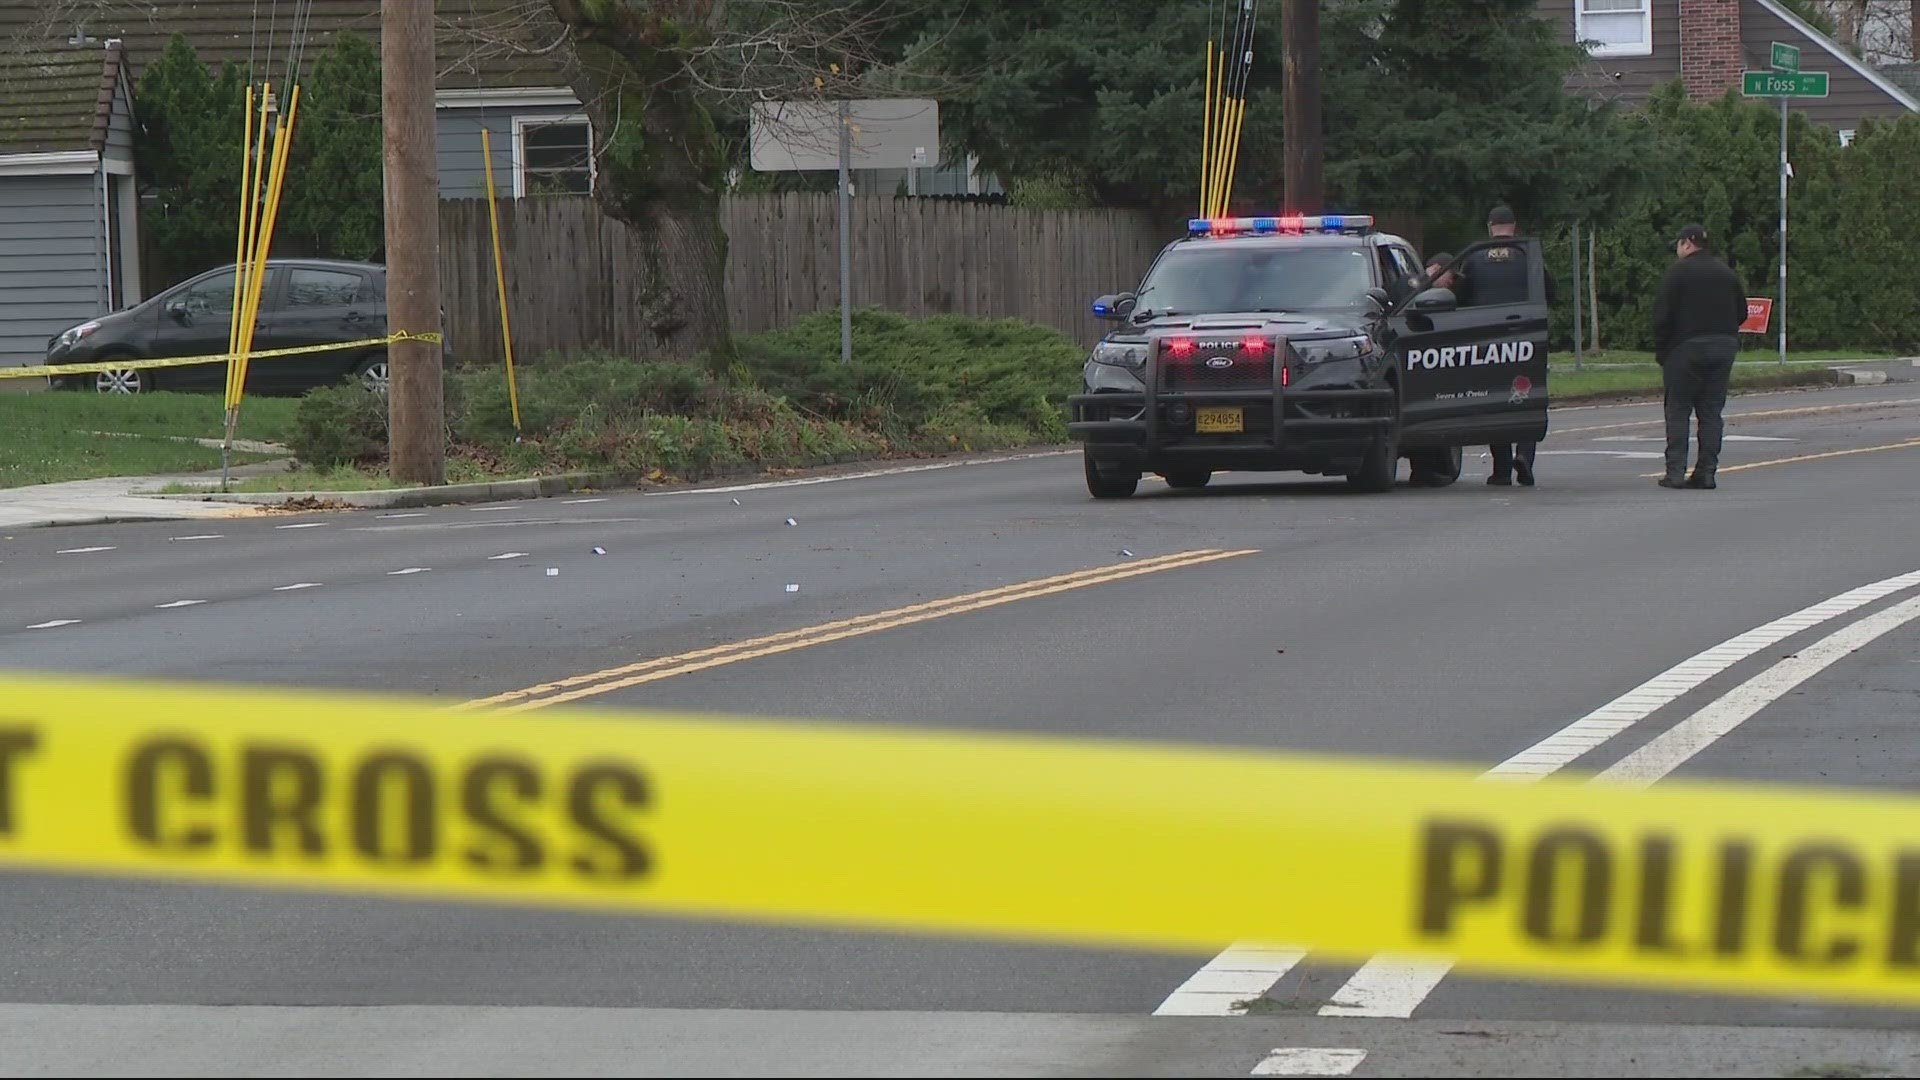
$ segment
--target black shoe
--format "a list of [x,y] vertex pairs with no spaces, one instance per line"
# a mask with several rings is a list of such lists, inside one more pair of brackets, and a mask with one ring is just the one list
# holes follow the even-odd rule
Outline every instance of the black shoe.
[[1662,488],[1677,489],[1687,486],[1683,474],[1676,472],[1670,472],[1659,479],[1658,483]]
[[1690,489],[1713,490],[1717,488],[1717,484],[1714,475],[1696,470],[1685,482],[1685,487]]
[[1535,486],[1535,476],[1532,464],[1522,459],[1516,458],[1514,465],[1516,477],[1520,485],[1530,487]]
[[1511,476],[1495,474],[1488,477],[1486,483],[1495,486],[1511,486],[1513,482]]

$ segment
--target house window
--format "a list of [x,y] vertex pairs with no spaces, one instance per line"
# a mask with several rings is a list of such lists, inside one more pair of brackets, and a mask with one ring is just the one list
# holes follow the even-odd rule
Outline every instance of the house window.
[[1651,0],[1575,0],[1575,40],[1587,45],[1591,55],[1598,57],[1619,56],[1649,56],[1653,53],[1652,39]]
[[1855,129],[1843,129],[1838,132],[1840,145],[1843,147],[1849,146],[1853,143],[1856,133]]
[[582,116],[557,118],[514,118],[514,168],[516,196],[556,194],[591,194],[595,172],[589,120]]

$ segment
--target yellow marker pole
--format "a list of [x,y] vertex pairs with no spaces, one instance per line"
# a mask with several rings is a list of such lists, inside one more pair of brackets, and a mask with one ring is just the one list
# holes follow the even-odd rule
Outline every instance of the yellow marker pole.
[[1232,116],[1232,125],[1229,134],[1229,147],[1221,197],[1222,213],[1226,213],[1226,208],[1230,201],[1237,164],[1237,155],[1240,142],[1240,134],[1244,116],[1246,103],[1244,99],[1239,99],[1234,106]]
[[1212,132],[1213,105],[1212,94],[1214,59],[1213,42],[1209,40],[1207,44],[1206,61],[1206,78],[1203,90],[1203,135],[1201,161],[1200,202],[1200,216],[1206,217],[1208,205],[1208,170],[1211,159],[1210,143]]
[[[235,302],[240,312],[232,352],[238,354],[242,343],[250,338],[251,317],[247,313],[245,301],[251,269],[259,239],[262,185],[267,155],[267,140],[269,109],[272,93],[271,82],[265,82],[260,97],[260,122],[254,133],[253,157],[249,168],[248,191],[248,237],[242,261],[236,265]],[[243,392],[243,382],[238,381],[237,357],[229,360],[226,404],[230,414],[237,412]],[[230,416],[229,429],[237,422],[237,416]]]
[[508,388],[513,421],[517,435],[521,430],[521,426],[504,269],[497,210],[497,199],[491,158],[490,131],[483,126],[482,131],[483,152],[492,234],[493,250]]
[[249,298],[243,345],[239,352],[240,377],[239,396],[244,394],[244,383],[266,271],[271,239],[277,216],[291,134],[297,116],[300,88],[295,85],[291,94],[287,113],[276,132],[265,205],[262,213],[254,257],[254,274],[249,283]]
[[[253,88],[250,84],[246,89],[245,106],[243,110],[242,170],[240,178],[241,188],[235,262],[236,275],[246,256],[251,197],[248,172],[251,162],[250,150],[253,137],[252,120]],[[237,345],[241,312],[240,295],[236,281],[236,288],[230,314],[230,333],[228,351],[233,352]]]
[[1213,130],[1208,189],[1207,208],[1204,216],[1211,218],[1218,216],[1220,180],[1224,145],[1223,140],[1228,102],[1225,92],[1225,79],[1227,67],[1224,52],[1215,73],[1214,94],[1214,112],[1216,120]]

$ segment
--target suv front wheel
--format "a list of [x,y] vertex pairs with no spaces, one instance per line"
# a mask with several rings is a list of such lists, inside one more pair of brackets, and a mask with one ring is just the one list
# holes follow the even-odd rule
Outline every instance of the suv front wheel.
[[1104,469],[1096,462],[1091,452],[1083,450],[1084,467],[1087,486],[1090,493],[1094,498],[1104,500],[1129,498],[1134,494],[1141,478],[1141,472],[1135,469],[1109,467]]

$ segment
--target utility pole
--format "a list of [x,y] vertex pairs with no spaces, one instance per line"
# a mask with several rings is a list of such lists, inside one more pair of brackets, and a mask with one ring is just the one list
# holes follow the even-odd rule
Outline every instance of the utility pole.
[[[434,5],[416,0],[381,0],[384,195],[389,333],[439,336],[441,302],[438,269],[438,190],[435,119]],[[392,477],[402,483],[441,484],[445,479],[445,449],[442,350],[439,341],[400,340],[389,343],[389,452]]]
[[1291,214],[1318,215],[1323,208],[1323,128],[1322,123],[1318,0],[1282,0],[1282,21],[1284,93],[1284,162],[1285,208]]

